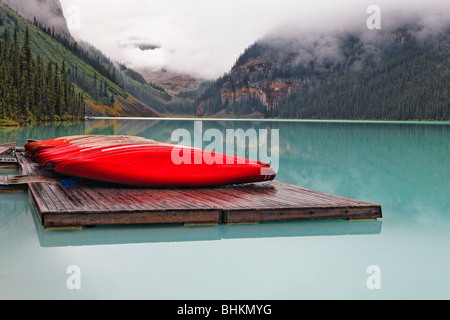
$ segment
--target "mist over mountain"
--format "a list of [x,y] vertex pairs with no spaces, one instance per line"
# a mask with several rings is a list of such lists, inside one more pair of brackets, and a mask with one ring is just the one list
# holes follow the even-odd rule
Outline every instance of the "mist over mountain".
[[74,41],[70,32],[67,26],[67,22],[64,16],[62,8],[59,0],[0,0],[4,3],[24,17],[31,21],[35,19],[40,23],[50,28],[54,28],[55,33],[63,36],[72,41]]
[[[133,0],[129,2],[100,0],[93,2],[59,0],[1,0],[55,39],[46,42],[34,29],[33,50],[48,60],[48,56],[61,61],[61,57],[67,56],[69,76],[98,110],[97,102],[114,107],[114,100],[126,99],[128,93],[161,113],[196,113],[201,116],[234,116],[304,118],[409,119],[448,119],[449,34],[450,8],[445,0],[377,1],[381,8],[381,29],[369,30],[366,23],[370,13],[366,11],[371,2],[364,0],[346,0],[338,4],[330,0],[304,1],[285,0],[267,7],[262,2],[255,6],[246,2],[236,10],[236,1],[218,4],[201,1],[187,5],[176,2],[152,3]],[[63,12],[71,5],[78,5],[82,15],[82,28],[75,33],[77,42],[71,37]],[[221,78],[212,78],[230,65],[230,57],[236,61]],[[59,50],[53,40],[59,41],[72,55]],[[101,51],[82,40],[91,40],[100,45]],[[242,43],[251,38],[248,48],[243,52]],[[241,56],[235,54],[237,46],[241,48]]]
[[427,10],[421,10],[413,7],[400,10],[383,10],[380,16],[380,30],[369,29],[365,20],[370,15],[352,14],[344,15],[337,18],[330,18],[323,24],[314,24],[303,22],[299,22],[278,27],[260,39],[257,43],[266,45],[276,49],[280,55],[290,55],[295,54],[297,60],[292,63],[307,65],[309,63],[313,63],[317,66],[329,63],[343,63],[347,58],[345,50],[349,48],[345,43],[349,38],[358,39],[362,55],[359,59],[363,59],[368,56],[379,57],[384,46],[390,45],[399,31],[406,31],[408,37],[420,41],[438,37],[448,30],[450,26],[450,9],[448,5],[443,11],[441,6],[432,7]]
[[206,115],[297,118],[388,119],[397,120],[428,119],[443,120],[449,117],[449,95],[448,80],[450,76],[450,25],[449,12],[415,12],[404,16],[384,15],[383,26],[380,30],[369,30],[363,21],[352,19],[336,28],[333,24],[323,25],[317,28],[300,24],[281,27],[271,32],[247,48],[230,71],[210,86],[199,102],[197,115]]
[[[0,46],[2,74],[0,84],[2,96],[0,96],[0,119],[11,120],[20,123],[49,120],[54,121],[72,119],[85,116],[160,116],[158,109],[164,111],[170,97],[164,91],[145,82],[135,81],[140,79],[133,70],[123,70],[100,51],[86,43],[73,42],[68,38],[58,34],[38,21],[30,21],[4,3],[0,1],[0,32],[3,36],[0,40]],[[35,79],[44,79],[39,82]]]

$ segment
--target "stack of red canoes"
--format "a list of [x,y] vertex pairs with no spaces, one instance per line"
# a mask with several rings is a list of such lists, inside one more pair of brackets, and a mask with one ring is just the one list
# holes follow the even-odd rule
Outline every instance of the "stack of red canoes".
[[[65,137],[43,141],[31,142],[25,145],[25,150],[32,159],[44,167],[52,168],[58,173],[65,175],[85,178],[113,183],[142,187],[204,187],[267,181],[273,180],[277,174],[267,164],[260,162],[188,147],[183,147],[138,137],[126,136],[107,136],[86,135]],[[178,156],[182,157],[182,162]]]

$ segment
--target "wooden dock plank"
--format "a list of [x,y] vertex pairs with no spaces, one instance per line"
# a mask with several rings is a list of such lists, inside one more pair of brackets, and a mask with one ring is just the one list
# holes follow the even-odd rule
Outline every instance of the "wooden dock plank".
[[47,202],[51,203],[56,209],[54,212],[67,212],[67,210],[64,205],[53,192],[52,187],[51,189],[50,184],[42,183],[41,182],[42,189],[47,195]]
[[371,219],[377,219],[381,217],[376,207],[370,208],[363,207],[347,208],[337,207],[335,208],[304,208],[269,210],[241,210],[229,211],[226,216],[226,223],[245,223],[258,222],[281,221],[304,220],[313,220],[346,219],[346,220],[359,219],[363,216],[366,217],[362,220]]
[[170,195],[178,200],[183,207],[192,207],[192,206],[196,207],[200,206],[207,209],[208,208],[215,209],[219,208],[218,204],[210,201],[202,195],[201,191],[199,192],[192,192],[192,190],[186,190],[180,189],[178,190],[170,190]]
[[31,194],[36,205],[36,207],[39,211],[39,213],[42,213],[57,212],[57,208],[53,203],[49,197],[45,190],[43,190],[43,187],[41,183],[33,183],[29,185],[29,193]]
[[230,194],[226,188],[219,189],[215,188],[213,189],[201,189],[195,191],[204,199],[210,203],[221,207],[226,210],[233,208],[240,208],[242,205],[242,199],[235,191],[235,194]]
[[184,224],[189,223],[194,224],[200,224],[217,223],[220,218],[220,210],[209,210],[207,211],[165,211],[143,212],[125,213],[121,212],[113,213],[103,213],[85,214],[81,213],[71,214],[67,214],[63,213],[44,216],[43,223],[44,227],[58,227],[81,226],[104,225],[125,225],[148,224]]
[[132,211],[131,208],[120,203],[119,199],[118,199],[113,196],[113,192],[108,192],[101,188],[93,189],[92,188],[89,190],[94,191],[93,195],[96,200],[100,202],[105,206],[111,207],[111,211],[121,212],[124,211]]
[[0,193],[9,193],[22,192],[26,190],[26,186],[22,185],[10,185],[8,182],[8,176],[0,176]]
[[11,154],[15,151],[16,145],[15,141],[10,143],[6,143],[0,144],[0,155]]
[[77,197],[81,199],[87,204],[89,208],[90,209],[85,212],[92,212],[90,213],[101,212],[109,212],[110,210],[111,209],[107,206],[102,205],[99,201],[92,196],[90,192],[83,187],[78,186],[74,189],[73,193],[75,193]]
[[[67,183],[71,178],[60,176],[50,170],[41,168],[20,152],[15,154],[25,177],[11,177],[12,181],[28,185],[30,195],[36,207],[41,223],[47,228],[100,225],[131,224],[168,224],[176,223],[187,224],[222,223],[247,223],[271,221],[312,220],[335,219],[375,219],[382,218],[381,206],[363,201],[341,197],[299,187],[276,181],[256,184],[196,189],[153,189],[129,188],[81,179],[73,179],[73,185]],[[0,185],[8,185],[8,178],[0,178]]]
[[18,163],[16,158],[14,157],[4,157],[0,158],[0,170],[13,170],[18,168]]
[[66,189],[64,188],[60,185],[57,186],[62,195],[67,198],[73,206],[79,208],[78,210],[80,210],[87,213],[92,212],[92,209],[88,202],[83,198],[81,197],[79,192],[70,192]]

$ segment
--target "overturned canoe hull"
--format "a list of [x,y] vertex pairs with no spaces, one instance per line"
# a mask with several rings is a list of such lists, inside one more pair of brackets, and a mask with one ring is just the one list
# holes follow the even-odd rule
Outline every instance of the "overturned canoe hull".
[[141,187],[206,187],[258,182],[274,180],[276,174],[269,165],[261,162],[197,149],[173,145],[136,137],[110,136],[75,136],[26,144],[25,148],[29,155],[42,166],[52,167],[58,173],[65,175],[84,178],[118,184]]

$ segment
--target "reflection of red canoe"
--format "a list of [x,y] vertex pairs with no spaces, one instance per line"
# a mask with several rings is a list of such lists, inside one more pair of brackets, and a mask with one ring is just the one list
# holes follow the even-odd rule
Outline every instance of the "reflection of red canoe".
[[[52,167],[57,173],[103,181],[141,187],[202,187],[246,183],[273,180],[277,174],[267,164],[259,162],[197,149],[172,145],[135,137],[111,136],[76,136],[38,142],[28,143],[25,148],[29,155],[42,166]],[[184,161],[174,160],[174,155],[180,155],[180,151],[183,156]]]

